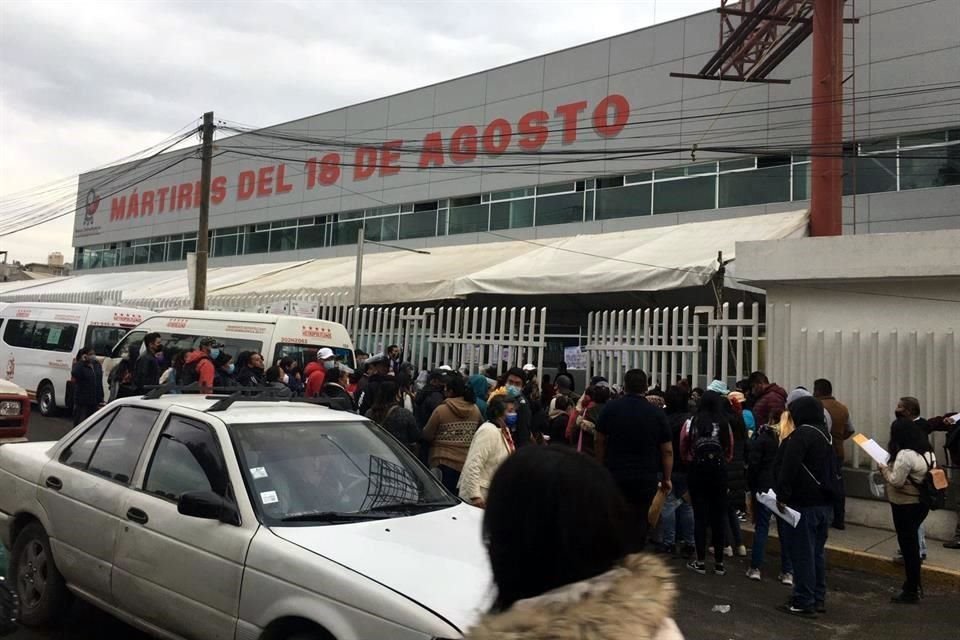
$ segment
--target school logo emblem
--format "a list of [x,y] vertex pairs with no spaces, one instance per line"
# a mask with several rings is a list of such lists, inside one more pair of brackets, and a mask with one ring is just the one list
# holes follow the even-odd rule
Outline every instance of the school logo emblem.
[[98,209],[100,204],[100,197],[92,187],[86,195],[84,226],[91,226],[94,222],[94,215]]

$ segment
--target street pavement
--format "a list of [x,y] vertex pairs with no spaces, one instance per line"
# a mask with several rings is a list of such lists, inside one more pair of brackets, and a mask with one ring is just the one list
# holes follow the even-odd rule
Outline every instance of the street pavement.
[[[913,640],[920,637],[933,638],[956,637],[960,624],[960,594],[931,587],[919,606],[895,605],[888,602],[900,580],[837,569],[828,569],[827,613],[814,620],[796,618],[777,611],[775,607],[786,600],[790,590],[775,581],[776,559],[768,568],[763,583],[745,579],[746,559],[735,558],[727,562],[728,574],[722,578],[711,574],[701,576],[686,569],[682,560],[669,560],[675,570],[679,588],[675,617],[687,640],[754,640],[758,638],[793,640],[832,640],[882,637],[886,640]],[[126,640],[147,640],[146,636],[88,605],[76,603],[62,626],[47,630],[21,630],[11,636],[14,640],[98,640],[104,638],[122,638]],[[70,430],[70,422],[60,419],[45,419],[38,415],[32,420],[29,437],[33,440],[56,438]],[[713,611],[716,605],[731,607],[728,613]]]

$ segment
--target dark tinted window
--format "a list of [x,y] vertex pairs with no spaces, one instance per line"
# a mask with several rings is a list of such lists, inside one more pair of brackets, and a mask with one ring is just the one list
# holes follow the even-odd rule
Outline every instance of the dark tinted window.
[[106,415],[91,426],[68,447],[61,455],[59,459],[61,463],[78,469],[85,470],[92,454],[105,429],[116,414],[115,411]]
[[73,351],[77,333],[78,325],[69,323],[25,320],[12,319],[8,322],[4,332],[4,341],[12,346],[50,351],[71,352]]
[[176,501],[184,493],[196,491],[211,491],[226,497],[226,475],[218,443],[209,427],[174,415],[168,422],[160,436],[147,475],[143,490],[160,497]]
[[150,431],[159,414],[156,410],[134,407],[122,407],[99,442],[86,470],[121,484],[129,484],[138,460]]
[[83,344],[92,346],[98,356],[109,356],[117,343],[123,337],[127,330],[122,328],[99,326],[89,326]]

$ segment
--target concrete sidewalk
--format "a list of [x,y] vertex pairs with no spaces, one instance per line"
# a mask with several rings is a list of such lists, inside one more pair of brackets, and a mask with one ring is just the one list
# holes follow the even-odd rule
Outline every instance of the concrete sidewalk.
[[[830,529],[826,547],[828,566],[855,570],[894,577],[903,576],[903,566],[893,561],[898,546],[895,533],[887,530],[848,524],[844,530]],[[960,593],[960,551],[943,548],[942,542],[927,537],[927,559],[923,564],[922,582],[926,585],[936,585]],[[779,552],[779,541],[776,535],[776,528],[772,525],[766,553]],[[753,538],[753,524],[742,523],[745,544],[751,546]]]

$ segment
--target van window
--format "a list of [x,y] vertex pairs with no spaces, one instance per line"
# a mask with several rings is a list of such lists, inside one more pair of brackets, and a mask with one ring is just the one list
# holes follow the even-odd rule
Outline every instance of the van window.
[[11,346],[48,351],[67,352],[73,352],[78,328],[77,324],[57,322],[22,320],[13,319],[8,322],[4,331],[4,341]]
[[84,345],[92,347],[98,356],[110,356],[114,347],[127,331],[126,329],[116,327],[98,326],[89,326],[84,341]]
[[[159,332],[165,350],[172,348],[188,352],[194,350],[199,342],[206,335],[193,335],[177,333]],[[224,337],[213,334],[212,337],[216,338],[224,344],[224,352],[234,357],[244,351],[261,353],[264,344],[259,341],[238,339],[229,337]],[[144,330],[135,330],[126,336],[123,340],[113,351],[112,357],[116,358],[123,357],[128,351],[130,346],[140,346],[148,331]]]
[[[274,357],[274,362],[284,357],[290,357],[299,362],[302,371],[308,363],[316,361],[318,349],[328,345],[304,345],[288,343],[279,343],[276,347]],[[354,355],[352,351],[344,348],[330,346],[339,361],[354,369]]]
[[111,354],[111,358],[122,358],[127,354],[131,345],[135,345],[139,348],[147,332],[140,330],[134,330],[129,333],[116,345]]

